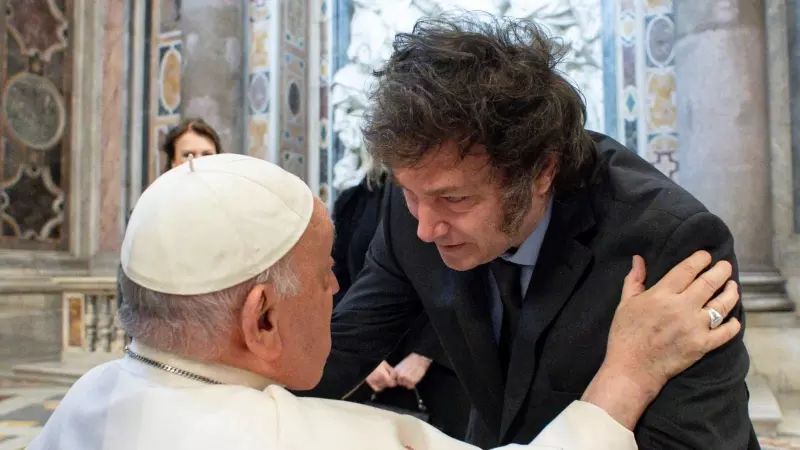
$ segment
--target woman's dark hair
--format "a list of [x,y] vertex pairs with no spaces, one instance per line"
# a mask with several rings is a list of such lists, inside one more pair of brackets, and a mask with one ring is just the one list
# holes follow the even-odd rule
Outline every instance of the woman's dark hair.
[[364,134],[368,149],[378,163],[392,168],[413,166],[444,142],[455,140],[459,145],[462,158],[474,151],[474,144],[484,145],[492,167],[505,187],[504,203],[506,212],[503,228],[508,232],[516,231],[531,205],[531,184],[551,160],[556,166],[553,189],[570,189],[582,185],[582,168],[595,162],[596,156],[592,141],[585,128],[586,108],[581,94],[556,68],[567,48],[547,35],[543,29],[532,21],[495,17],[479,13],[461,13],[417,21],[412,33],[398,33],[393,44],[393,54],[383,68],[375,72],[377,83],[372,95],[373,105],[366,115]]
[[165,165],[164,172],[168,171],[171,167],[172,162],[175,157],[175,145],[178,139],[186,133],[191,131],[212,141],[217,154],[223,153],[220,138],[215,129],[202,119],[196,118],[191,118],[183,121],[179,124],[171,129],[169,131],[165,137],[163,145],[163,150],[167,157]]

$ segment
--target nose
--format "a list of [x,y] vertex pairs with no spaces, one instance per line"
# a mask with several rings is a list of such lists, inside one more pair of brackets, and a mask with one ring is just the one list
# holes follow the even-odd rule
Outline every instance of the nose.
[[418,228],[417,233],[418,237],[423,241],[428,243],[433,242],[445,234],[447,230],[447,225],[439,219],[438,215],[434,209],[428,206],[423,205],[419,205],[417,209]]

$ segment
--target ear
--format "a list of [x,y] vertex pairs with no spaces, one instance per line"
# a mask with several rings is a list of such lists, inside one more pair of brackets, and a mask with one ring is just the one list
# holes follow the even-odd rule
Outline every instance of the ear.
[[553,155],[548,157],[544,167],[534,183],[534,191],[535,195],[542,197],[546,195],[550,192],[552,185],[558,166],[558,158]]
[[278,329],[276,303],[279,297],[266,285],[257,285],[249,293],[245,300],[240,317],[242,331],[245,343],[249,351],[263,361],[273,361],[280,356],[282,349],[282,343]]

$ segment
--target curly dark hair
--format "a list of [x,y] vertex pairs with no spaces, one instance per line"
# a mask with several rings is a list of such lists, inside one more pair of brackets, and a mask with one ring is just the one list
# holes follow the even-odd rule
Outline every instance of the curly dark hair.
[[554,189],[572,189],[583,184],[582,169],[597,159],[591,137],[585,129],[586,107],[581,93],[566,80],[556,68],[567,48],[532,21],[494,17],[487,14],[461,12],[418,21],[411,32],[397,34],[393,44],[394,52],[383,68],[375,72],[377,83],[372,95],[372,108],[367,112],[364,133],[368,149],[377,161],[391,168],[413,166],[445,142],[453,140],[459,144],[462,158],[473,152],[476,144],[484,145],[493,171],[503,182],[505,214],[503,230],[510,233],[518,229],[532,204],[532,183],[551,161],[555,166]]
[[166,172],[171,168],[172,162],[175,158],[175,145],[178,139],[186,133],[191,131],[210,140],[214,145],[217,154],[224,153],[219,135],[214,128],[201,118],[190,118],[184,120],[176,126],[170,129],[165,137],[162,148],[167,157],[163,171]]

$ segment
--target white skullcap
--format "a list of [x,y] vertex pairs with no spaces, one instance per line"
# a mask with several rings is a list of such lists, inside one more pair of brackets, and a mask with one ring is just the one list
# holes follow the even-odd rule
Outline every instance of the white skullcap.
[[220,154],[195,159],[163,174],[144,191],[133,210],[125,235],[121,251],[121,268],[129,279],[145,288],[169,294],[190,295],[210,293],[234,286],[261,273],[276,263],[294,247],[309,224],[314,206],[313,193],[301,179],[270,162],[239,154]]

